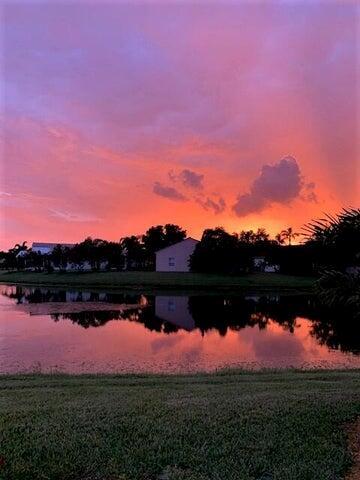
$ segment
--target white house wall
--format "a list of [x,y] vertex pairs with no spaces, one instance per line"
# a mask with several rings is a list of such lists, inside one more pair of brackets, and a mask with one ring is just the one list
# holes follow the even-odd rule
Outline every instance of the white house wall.
[[195,240],[190,238],[183,241],[161,250],[156,253],[156,271],[163,272],[187,272],[190,270],[189,263],[190,257],[194,251],[195,247],[198,242]]

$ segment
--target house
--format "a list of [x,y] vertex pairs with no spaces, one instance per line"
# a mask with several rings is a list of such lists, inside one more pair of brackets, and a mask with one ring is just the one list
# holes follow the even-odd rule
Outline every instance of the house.
[[276,273],[280,271],[280,265],[276,264],[275,264],[270,261],[264,256],[254,256],[253,259],[253,265],[254,271],[261,272],[272,273]]
[[74,247],[74,244],[70,244],[52,243],[48,243],[34,242],[32,245],[32,251],[38,253],[42,255],[46,255],[52,252],[53,250],[57,245],[61,245],[62,247],[66,247],[70,248]]
[[156,252],[156,271],[161,272],[188,272],[190,269],[189,265],[190,257],[194,251],[196,245],[199,241],[189,237],[184,240],[170,246],[164,248]]
[[[52,243],[34,242],[31,249],[32,251],[44,256],[49,255],[53,252],[54,248],[59,245],[63,247],[71,248],[75,246],[75,244],[60,243]],[[91,270],[91,266],[89,261],[84,261],[79,264],[69,263],[66,265],[65,269],[71,271],[87,271]],[[55,265],[51,261],[51,265],[55,270],[59,270],[59,267]],[[103,265],[104,262],[101,263],[101,269],[105,268]]]
[[20,258],[25,257],[28,255],[28,250],[21,250],[16,254],[16,258]]

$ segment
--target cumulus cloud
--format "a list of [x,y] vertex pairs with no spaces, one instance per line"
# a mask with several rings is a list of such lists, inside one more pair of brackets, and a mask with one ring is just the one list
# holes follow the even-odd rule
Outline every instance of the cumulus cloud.
[[187,199],[183,194],[174,188],[169,186],[164,185],[159,182],[155,182],[154,186],[153,187],[153,193],[160,196],[176,201],[186,201]]
[[[300,196],[303,186],[303,180],[299,166],[296,160],[292,157],[285,157],[277,163],[273,165],[264,165],[261,170],[260,174],[253,182],[248,193],[238,195],[236,203],[233,205],[233,209],[239,217],[264,210],[267,207],[274,203],[278,203],[283,204],[288,203]],[[313,191],[315,184],[307,184],[310,190],[306,194],[310,194],[309,201],[315,195]]]
[[196,199],[197,203],[198,203],[206,210],[212,210],[215,214],[219,214],[223,212],[226,208],[226,204],[225,200],[221,197],[219,197],[218,201],[212,199],[208,197],[204,200],[200,198]]
[[185,187],[193,189],[203,189],[203,183],[204,175],[195,172],[188,169],[184,169],[178,174],[176,174],[172,171],[169,172],[169,178],[173,181],[180,181]]

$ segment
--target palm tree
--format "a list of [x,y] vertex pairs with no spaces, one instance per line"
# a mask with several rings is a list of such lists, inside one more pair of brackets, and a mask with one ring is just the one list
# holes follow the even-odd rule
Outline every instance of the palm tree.
[[327,214],[322,218],[312,221],[303,227],[306,244],[314,250],[320,263],[328,269],[333,268],[336,270],[344,271],[347,267],[360,267],[360,208],[348,207],[350,208],[343,208],[341,212],[335,215],[331,215]]
[[8,250],[15,255],[15,256],[21,252],[22,251],[27,251],[28,249],[27,245],[27,241],[25,241],[21,244],[16,244],[12,249]]
[[346,273],[333,270],[326,270],[315,284],[315,290],[321,303],[329,307],[341,306],[353,310],[355,317],[360,319],[360,275],[356,273]]
[[293,239],[294,239],[301,234],[300,233],[294,232],[292,228],[293,227],[288,227],[288,228],[282,231],[281,230],[280,236],[282,239],[288,241],[288,245],[291,246],[291,243]]
[[281,234],[282,233],[278,233],[277,235],[276,233],[275,240],[279,245],[283,245],[285,241]]

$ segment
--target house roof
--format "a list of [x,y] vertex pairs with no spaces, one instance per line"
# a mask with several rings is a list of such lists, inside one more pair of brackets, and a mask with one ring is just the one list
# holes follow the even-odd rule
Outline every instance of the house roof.
[[173,247],[182,243],[186,242],[190,240],[196,243],[197,243],[200,241],[190,237],[185,238],[185,239],[168,246],[158,250],[154,253],[157,253]]
[[72,247],[76,244],[72,244],[58,243],[51,243],[37,242],[33,242],[32,244],[32,248],[53,248],[59,245],[66,247]]

